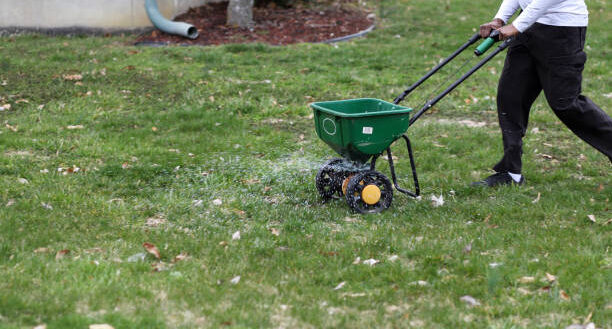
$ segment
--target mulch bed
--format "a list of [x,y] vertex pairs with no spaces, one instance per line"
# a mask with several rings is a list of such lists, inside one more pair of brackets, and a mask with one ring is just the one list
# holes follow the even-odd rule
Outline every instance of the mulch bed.
[[227,13],[226,14],[227,2],[213,3],[195,8],[191,8],[188,12],[177,17],[173,20],[191,23],[198,28],[200,35],[197,40],[192,40],[178,36],[170,35],[157,30],[142,35],[137,38],[136,43],[157,43],[197,45],[216,45],[230,43],[243,43],[258,42],[276,45],[282,45],[306,42],[320,42],[357,33],[366,29],[372,25],[373,21],[367,12],[354,9],[349,9],[339,6],[334,6],[323,9],[266,7],[253,9],[253,18],[256,25],[251,29],[243,29],[226,25]]

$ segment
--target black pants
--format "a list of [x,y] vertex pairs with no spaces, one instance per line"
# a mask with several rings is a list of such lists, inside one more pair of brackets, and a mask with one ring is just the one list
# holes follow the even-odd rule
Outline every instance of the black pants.
[[583,51],[586,31],[586,27],[558,27],[536,23],[517,38],[509,48],[499,83],[497,98],[498,116],[503,138],[504,155],[500,162],[495,165],[493,169],[498,172],[521,173],[522,139],[526,132],[530,109],[539,94],[543,90],[549,105],[562,122],[576,135],[607,156],[612,160],[612,118],[588,98],[581,94],[582,73],[587,56]]

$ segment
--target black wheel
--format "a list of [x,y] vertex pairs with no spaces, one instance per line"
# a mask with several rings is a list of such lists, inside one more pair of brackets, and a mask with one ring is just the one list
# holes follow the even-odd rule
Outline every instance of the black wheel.
[[388,178],[379,172],[375,171],[365,171],[354,175],[349,181],[346,190],[346,199],[350,208],[359,213],[378,213],[390,207],[393,196],[392,184]]
[[344,160],[340,158],[335,158],[326,162],[319,170],[316,176],[316,187],[321,197],[326,201],[333,198],[338,199],[342,197],[342,184],[345,174],[342,169],[341,165]]

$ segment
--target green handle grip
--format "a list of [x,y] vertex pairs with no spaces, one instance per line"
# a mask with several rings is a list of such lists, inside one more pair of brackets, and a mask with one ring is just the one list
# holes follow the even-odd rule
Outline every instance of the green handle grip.
[[485,39],[476,49],[474,52],[477,56],[479,56],[485,53],[495,42],[499,41],[499,32],[495,30],[490,34],[490,36]]

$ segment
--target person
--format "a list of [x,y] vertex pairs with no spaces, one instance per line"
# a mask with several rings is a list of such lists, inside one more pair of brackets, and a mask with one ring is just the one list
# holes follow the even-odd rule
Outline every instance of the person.
[[[502,135],[504,153],[500,161],[493,168],[496,173],[472,185],[491,187],[524,183],[522,172],[522,139],[525,135],[531,106],[542,90],[549,105],[560,120],[576,135],[612,160],[612,118],[592,101],[581,93],[582,73],[587,57],[583,50],[588,22],[588,12],[584,0],[504,0],[493,20],[480,26],[480,37],[487,37],[493,29],[498,31],[502,40],[513,38],[509,46],[503,70],[499,82],[497,94],[498,117]],[[518,9],[523,10],[511,24],[506,24]]]

